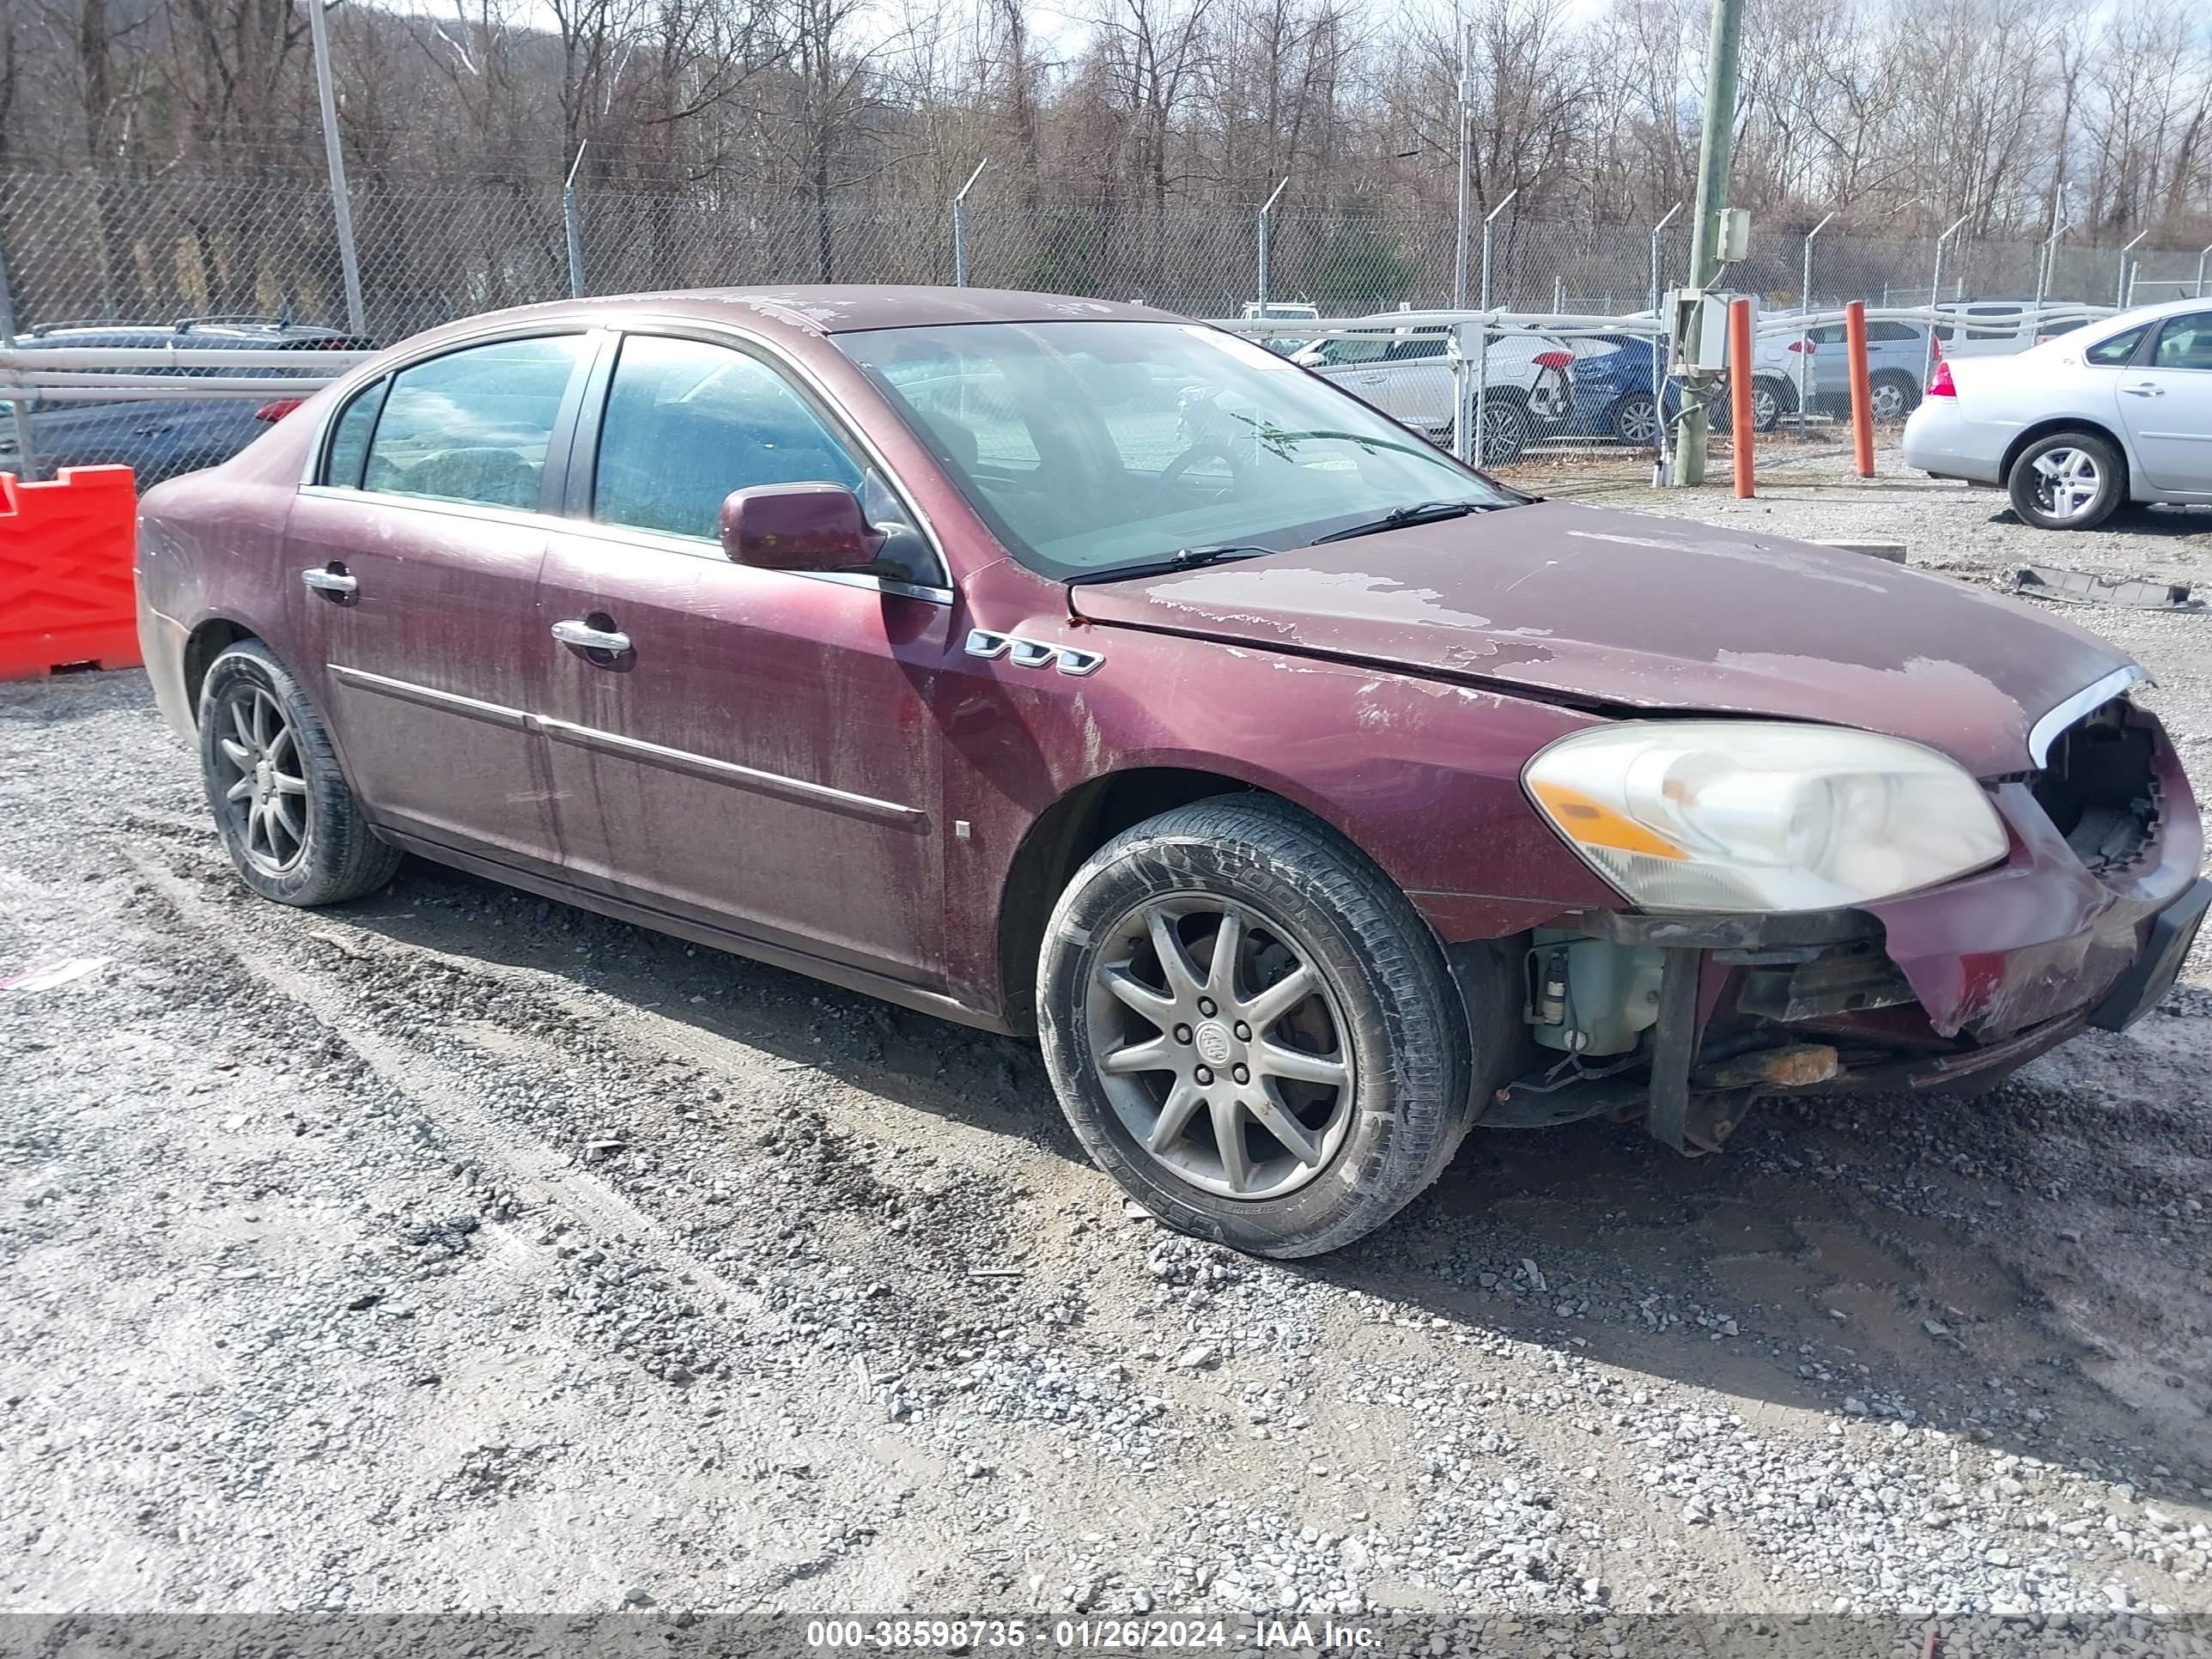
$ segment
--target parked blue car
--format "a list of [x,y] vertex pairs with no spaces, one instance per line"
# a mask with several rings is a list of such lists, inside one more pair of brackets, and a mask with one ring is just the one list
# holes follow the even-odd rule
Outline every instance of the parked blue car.
[[[65,467],[115,464],[131,465],[139,487],[226,461],[259,435],[288,401],[254,398],[159,399],[137,398],[103,403],[47,402],[33,406],[31,420],[31,462],[41,476],[52,477]],[[175,347],[181,349],[374,350],[374,342],[318,325],[296,324],[280,319],[225,317],[182,319],[169,325],[94,324],[42,327],[16,337],[16,349]],[[14,423],[0,406],[0,471],[23,471]],[[179,368],[134,371],[187,377],[272,376],[282,372],[266,369]]]
[[[1631,447],[1649,448],[1656,446],[1662,410],[1667,421],[1674,420],[1683,404],[1680,382],[1660,375],[1661,396],[1653,398],[1655,365],[1661,359],[1657,342],[1638,335],[1605,335],[1575,340],[1577,356],[1572,370],[1572,399],[1566,429],[1572,436],[1609,437]],[[1715,427],[1724,430],[1729,416],[1724,385],[1711,394],[1707,404]]]

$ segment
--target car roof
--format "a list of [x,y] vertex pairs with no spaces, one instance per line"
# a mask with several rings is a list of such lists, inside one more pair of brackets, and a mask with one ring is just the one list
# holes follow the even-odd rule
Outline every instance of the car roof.
[[1129,320],[1188,324],[1188,317],[1139,304],[1025,291],[912,285],[789,285],[654,291],[550,301],[458,319],[433,331],[441,337],[527,322],[566,322],[617,327],[653,318],[739,323],[759,332],[815,337],[867,330],[965,324],[1083,320]]

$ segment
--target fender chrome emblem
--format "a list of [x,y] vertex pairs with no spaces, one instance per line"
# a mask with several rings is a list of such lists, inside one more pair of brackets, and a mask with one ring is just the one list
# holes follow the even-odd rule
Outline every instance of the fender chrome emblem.
[[967,653],[988,660],[1006,657],[1016,666],[1042,670],[1056,665],[1060,673],[1080,677],[1094,672],[1103,663],[1103,653],[1025,640],[1015,636],[976,628],[968,634],[964,647]]

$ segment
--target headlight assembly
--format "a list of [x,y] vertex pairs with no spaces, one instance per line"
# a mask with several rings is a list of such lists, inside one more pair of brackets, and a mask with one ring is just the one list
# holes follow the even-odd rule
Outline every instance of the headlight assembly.
[[1580,732],[1547,745],[1524,768],[1523,784],[1544,815],[1595,869],[1635,904],[1651,910],[1801,912],[1859,904],[1934,884],[1987,866],[2005,856],[2007,835],[1978,781],[1947,757],[1914,743],[1873,733],[1805,724],[1709,721],[1626,721]]

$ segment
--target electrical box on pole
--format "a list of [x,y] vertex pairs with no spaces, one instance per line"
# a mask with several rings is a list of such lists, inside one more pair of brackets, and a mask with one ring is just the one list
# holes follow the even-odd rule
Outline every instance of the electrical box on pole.
[[1749,249],[1750,216],[1747,210],[1738,208],[1723,208],[1717,212],[1717,259],[1724,264],[1746,258]]
[[1668,323],[1668,373],[1680,378],[1694,374],[1719,374],[1728,368],[1728,320],[1729,303],[1736,295],[1722,292],[1702,293],[1691,288],[1669,290],[1663,314]]

